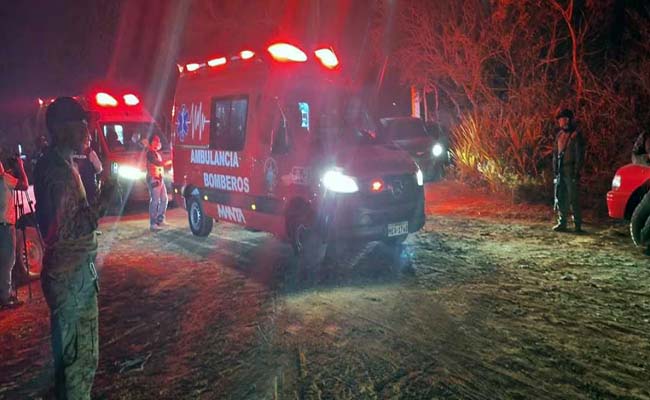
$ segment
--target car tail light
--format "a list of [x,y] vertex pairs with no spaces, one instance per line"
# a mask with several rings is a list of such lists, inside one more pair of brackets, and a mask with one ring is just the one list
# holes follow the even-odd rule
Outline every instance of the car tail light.
[[379,179],[375,179],[371,181],[370,187],[372,192],[381,192],[384,188],[385,185],[384,184],[383,180]]
[[118,104],[117,100],[112,96],[107,93],[103,92],[98,92],[95,97],[96,103],[100,106],[112,107],[116,107]]
[[138,97],[133,94],[127,94],[123,96],[125,104],[130,106],[134,106],[138,104],[139,104],[140,101]]
[[286,43],[277,43],[268,47],[268,50],[271,55],[276,61],[285,62],[304,62],[308,59],[305,53],[297,47]]
[[331,49],[327,48],[323,48],[315,51],[316,56],[325,67],[331,69],[335,68],[340,64],[335,54]]

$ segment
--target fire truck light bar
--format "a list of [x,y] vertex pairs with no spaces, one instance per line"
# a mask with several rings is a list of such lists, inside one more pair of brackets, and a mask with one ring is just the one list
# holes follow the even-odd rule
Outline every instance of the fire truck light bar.
[[127,94],[123,96],[124,101],[126,105],[133,106],[137,105],[140,101],[138,97],[133,94]]
[[116,107],[118,104],[117,100],[112,96],[104,92],[98,92],[95,97],[96,103],[100,106],[112,107]]
[[326,48],[322,48],[315,51],[316,56],[326,68],[332,69],[338,66],[339,62],[335,54],[332,49]]
[[277,43],[268,47],[268,51],[275,60],[281,62],[303,62],[307,61],[307,57],[305,53],[301,50],[295,46],[285,43]]

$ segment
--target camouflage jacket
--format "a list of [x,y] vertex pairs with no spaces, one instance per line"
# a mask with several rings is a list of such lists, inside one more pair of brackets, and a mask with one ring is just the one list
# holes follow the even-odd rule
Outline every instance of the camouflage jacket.
[[[583,166],[585,154],[585,140],[582,132],[574,127],[571,131],[560,130],[557,134],[554,144],[553,153],[553,162],[554,174],[557,175],[561,172],[578,175]],[[562,171],[559,170],[560,167],[559,163],[560,157],[562,160]]]
[[49,269],[56,270],[50,272],[62,272],[71,271],[79,264],[95,254],[97,249],[96,230],[99,218],[99,213],[89,206],[81,179],[73,161],[64,159],[54,147],[37,162],[34,174],[34,190],[37,207],[36,212],[38,222],[46,248],[44,263],[44,271]]

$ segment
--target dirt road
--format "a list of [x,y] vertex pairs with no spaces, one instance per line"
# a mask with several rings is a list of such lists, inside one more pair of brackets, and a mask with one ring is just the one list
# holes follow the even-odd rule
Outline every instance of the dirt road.
[[[409,239],[407,249],[415,273],[395,274],[388,263],[385,250],[378,244],[347,254],[338,266],[324,269],[314,280],[304,281],[296,275],[289,247],[262,233],[254,233],[220,224],[207,239],[192,237],[182,210],[171,210],[171,227],[160,233],[148,233],[145,214],[137,213],[119,220],[109,219],[102,223],[100,319],[101,359],[94,390],[95,398],[105,399],[650,399],[650,260],[632,248],[625,225],[606,223],[587,225],[588,235],[551,233],[549,208],[509,205],[504,198],[466,193],[447,183],[427,187],[427,224],[423,230]],[[34,288],[34,301],[18,310],[0,313],[0,398],[15,399],[43,397],[52,380],[47,311],[39,288]]]

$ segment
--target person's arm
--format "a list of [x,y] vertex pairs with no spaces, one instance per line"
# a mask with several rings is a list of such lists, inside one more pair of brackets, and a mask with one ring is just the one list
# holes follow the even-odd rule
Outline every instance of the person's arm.
[[18,181],[16,184],[15,189],[17,190],[21,190],[23,191],[28,189],[29,184],[27,176],[24,167],[23,161],[21,158],[17,158],[16,164],[18,168]]
[[100,174],[103,172],[103,168],[102,164],[94,150],[91,150],[88,155],[88,159],[92,164],[95,170],[95,174]]
[[7,186],[12,190],[15,189],[18,182],[18,179],[17,179],[10,174],[6,172],[4,168],[2,163],[0,161],[0,180],[4,181]]
[[63,179],[53,183],[50,187],[50,191],[53,205],[55,209],[56,221],[62,239],[66,240],[75,239],[90,234],[97,228],[100,215],[95,208],[88,205],[79,195],[79,189],[73,176],[69,175]]

